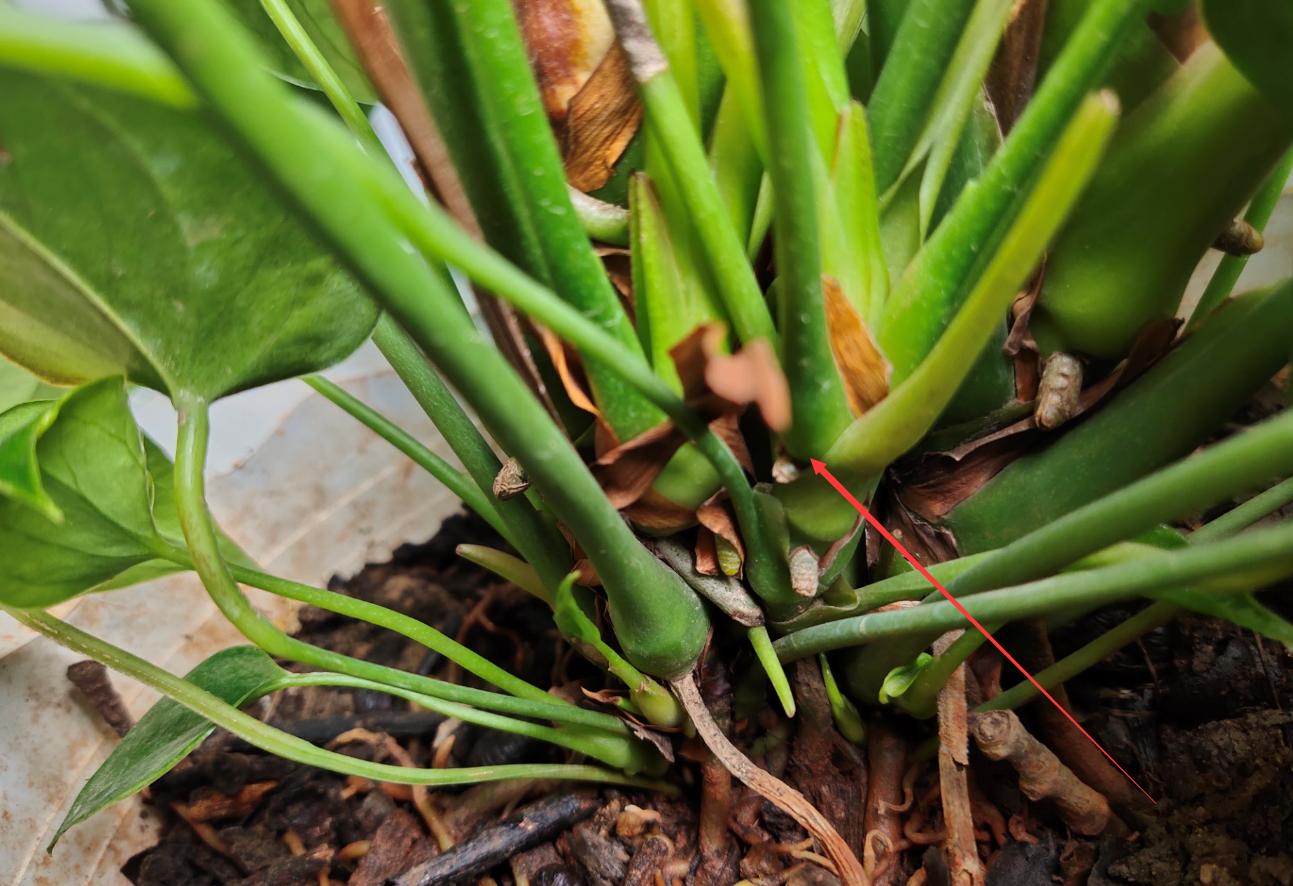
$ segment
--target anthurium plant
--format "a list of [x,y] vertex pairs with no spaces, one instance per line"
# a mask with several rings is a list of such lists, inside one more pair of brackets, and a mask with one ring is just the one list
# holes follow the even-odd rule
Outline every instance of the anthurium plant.
[[[106,22],[58,22],[0,4],[0,354],[0,608],[35,630],[164,694],[84,787],[59,832],[149,785],[218,726],[290,760],[383,781],[441,786],[507,778],[580,780],[677,790],[669,736],[697,733],[723,765],[797,819],[847,886],[868,883],[874,872],[806,799],[751,762],[710,718],[694,676],[708,653],[736,661],[741,704],[798,708],[786,665],[804,658],[825,689],[841,735],[865,745],[873,719],[900,717],[965,755],[968,664],[997,629],[1019,621],[1045,632],[1114,601],[1149,601],[1132,619],[979,706],[984,711],[1020,707],[1187,609],[1221,617],[1293,646],[1293,628],[1253,596],[1293,574],[1293,523],[1241,531],[1293,499],[1293,411],[1221,438],[1217,431],[1293,354],[1293,283],[1233,293],[1293,165],[1292,1],[1201,0],[1202,30],[1185,49],[1162,32],[1185,4],[1128,0],[366,0],[128,0]],[[411,457],[506,539],[506,550],[466,544],[460,552],[542,600],[562,636],[606,676],[599,704],[559,698],[408,615],[262,572],[214,523],[203,492],[211,403],[235,392],[298,377]],[[427,770],[370,763],[314,746],[244,714],[248,701],[299,684],[368,688],[471,723],[541,739],[569,752],[569,763]],[[190,569],[248,643],[176,676],[47,614],[56,603]],[[245,585],[397,631],[457,663],[473,685],[451,683],[344,656],[287,636],[247,600]],[[437,427],[460,463],[452,465],[339,387],[316,375],[371,338]],[[174,460],[139,430],[127,396],[134,385],[169,396],[180,418]],[[410,189],[368,121],[377,102],[390,109],[412,148],[419,186]],[[1181,305],[1188,281],[1210,248],[1227,252],[1198,304]],[[1267,490],[1202,529],[1186,517]],[[966,784],[941,768],[944,811],[951,817]],[[973,838],[952,864],[977,878]],[[878,519],[872,527],[823,471]]]

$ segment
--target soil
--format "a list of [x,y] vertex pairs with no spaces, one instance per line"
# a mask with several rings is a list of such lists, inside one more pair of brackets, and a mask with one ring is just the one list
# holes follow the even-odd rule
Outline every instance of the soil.
[[[123,871],[136,886],[319,886],[468,882],[499,886],[725,886],[744,881],[761,886],[833,886],[838,883],[791,818],[734,782],[700,744],[667,735],[678,756],[678,796],[536,783],[494,784],[415,795],[409,788],[348,778],[271,758],[218,731],[187,760],[152,786],[149,801],[170,813],[158,845],[133,858]],[[1099,839],[1073,836],[1046,802],[1031,804],[1019,793],[1015,771],[972,754],[969,780],[977,840],[991,886],[1061,883],[1071,886],[1293,884],[1293,657],[1282,647],[1213,620],[1186,617],[1144,639],[1067,686],[1083,725],[1159,800],[1155,807],[1115,806],[1121,824]],[[946,883],[937,761],[905,756],[931,734],[928,724],[873,721],[867,750],[849,743],[835,730],[816,667],[798,666],[792,673],[802,708],[793,722],[778,715],[751,681],[748,660],[704,663],[701,688],[717,719],[752,758],[803,792],[832,821],[878,883]],[[604,688],[597,673],[558,639],[545,606],[454,555],[458,542],[502,545],[482,522],[465,516],[451,519],[428,543],[409,547],[332,588],[404,612],[436,626],[539,685],[559,686],[570,697]],[[277,726],[347,754],[406,765],[479,765],[564,759],[550,746],[445,720],[378,693],[308,688],[288,691],[256,712]],[[391,632],[308,608],[300,611],[298,636],[331,649],[445,679],[469,682],[452,664]],[[1127,613],[1111,609],[1053,636],[1058,656]],[[1022,720],[1040,736],[1043,728],[1026,707]]]

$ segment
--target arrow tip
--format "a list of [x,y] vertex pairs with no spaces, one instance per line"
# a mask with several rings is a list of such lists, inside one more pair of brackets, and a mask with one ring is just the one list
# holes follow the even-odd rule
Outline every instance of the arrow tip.
[[810,459],[811,464],[815,474],[820,475],[826,467],[825,463],[816,459]]

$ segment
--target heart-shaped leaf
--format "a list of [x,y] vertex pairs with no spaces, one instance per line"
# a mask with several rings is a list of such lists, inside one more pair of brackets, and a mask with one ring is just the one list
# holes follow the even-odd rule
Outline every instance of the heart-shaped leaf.
[[1202,0],[1200,7],[1209,32],[1231,62],[1259,90],[1288,116],[1293,119],[1293,80],[1289,71],[1289,47],[1293,45],[1293,3],[1288,0]]
[[[334,15],[329,0],[285,0],[285,4],[298,21],[305,32],[343,82],[352,97],[362,103],[375,103],[377,97],[340,24]],[[271,60],[275,73],[299,85],[314,89],[320,88],[283,39],[277,27],[265,11],[260,0],[225,0],[243,22],[257,37],[267,58]]]
[[[67,394],[62,400],[26,402],[0,414],[0,566],[0,600],[22,607],[45,607],[85,592],[112,590],[188,569],[158,555],[184,543],[175,502],[172,464],[166,453],[141,433],[130,412],[124,381],[115,377],[86,385]],[[255,563],[222,533],[219,544],[227,561],[254,568]],[[6,482],[24,494],[9,494]]]
[[62,525],[56,525],[44,514],[13,499],[0,499],[0,599],[19,607],[44,607],[58,603],[118,576],[126,569],[155,558],[162,544],[151,513],[151,488],[141,434],[130,413],[123,379],[114,378],[88,384],[69,393],[60,403],[56,417],[34,445],[41,483],[50,501],[64,515]]
[[[47,851],[51,851],[64,832],[108,807],[133,795],[166,773],[203,741],[215,728],[210,721],[169,699],[161,699],[132,728],[80,791],[56,832]],[[187,673],[185,680],[235,706],[241,706],[271,690],[287,674],[259,649],[247,645],[219,651]]]
[[44,491],[36,455],[36,446],[40,437],[54,421],[58,413],[59,401],[39,400],[15,405],[0,414],[0,495],[33,509],[55,524],[63,521],[63,513]]
[[0,336],[0,351],[39,375],[68,385],[116,374],[169,393],[181,390],[206,400],[329,365],[345,357],[367,337],[377,316],[373,304],[310,230],[282,206],[214,126],[196,112],[180,111],[126,95],[10,71],[0,71]]

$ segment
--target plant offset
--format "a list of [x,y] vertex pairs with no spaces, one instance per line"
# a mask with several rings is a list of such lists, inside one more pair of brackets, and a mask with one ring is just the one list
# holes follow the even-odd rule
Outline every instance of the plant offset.
[[[84,787],[61,831],[149,785],[218,726],[271,753],[377,781],[446,786],[509,778],[595,781],[677,791],[671,746],[697,734],[717,761],[796,819],[845,886],[893,880],[902,850],[888,833],[852,846],[809,800],[753,763],[709,713],[698,685],[714,667],[729,670],[739,716],[796,715],[802,686],[821,686],[840,734],[859,746],[925,734],[938,749],[945,854],[953,883],[983,883],[965,775],[971,742],[989,759],[1020,764],[1021,789],[1091,836],[1135,811],[1129,783],[1102,757],[1059,760],[1010,713],[1188,609],[1219,617],[1293,647],[1293,627],[1253,596],[1293,575],[1293,523],[1247,528],[1293,500],[1293,410],[1220,438],[1219,430],[1293,355],[1293,282],[1230,296],[1293,165],[1292,1],[1200,0],[1204,31],[1178,28],[1188,4],[1163,0],[472,0],[127,0],[129,16],[98,24],[57,22],[0,6],[0,351],[7,357],[0,406],[0,608],[30,627],[165,694]],[[527,682],[427,625],[381,606],[262,573],[213,522],[203,493],[210,404],[228,394],[298,376],[438,478],[507,541],[508,551],[467,544],[459,552],[550,606],[556,629],[605,678],[582,703]],[[541,739],[569,751],[570,763],[427,770],[372,763],[313,746],[239,710],[257,697],[302,684],[372,689],[474,724]],[[53,603],[192,569],[250,646],[219,653],[181,679],[45,613]],[[987,630],[1034,638],[1116,601],[1149,601],[1130,619],[1027,679],[1008,668],[988,698],[971,667],[993,650],[818,472],[822,462]],[[252,606],[241,584],[392,629],[444,655],[474,679],[456,684],[359,660],[291,638]],[[372,338],[453,451],[461,470],[316,373]],[[133,422],[127,396],[133,384],[169,395],[180,417],[174,461]],[[390,108],[411,144],[420,192],[410,190],[367,122],[376,101]],[[1189,278],[1210,248],[1227,252],[1197,306],[1180,307]],[[1201,529],[1192,515],[1270,489]],[[1028,764],[1045,757],[1063,776],[1041,780]]]

